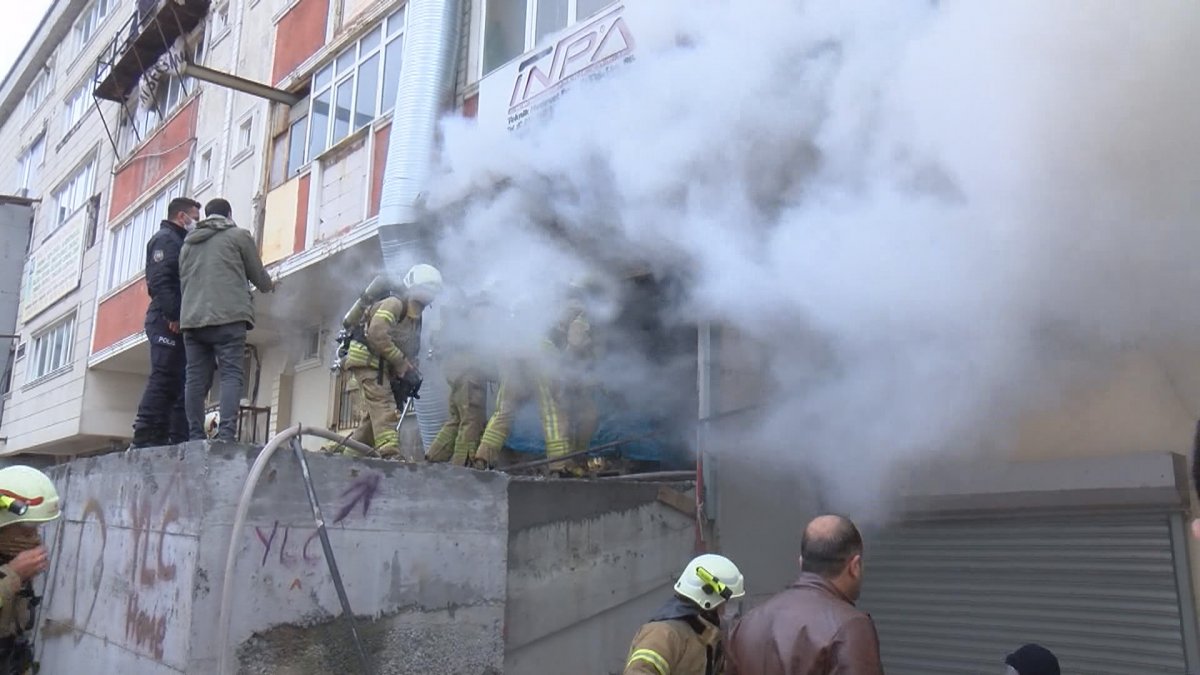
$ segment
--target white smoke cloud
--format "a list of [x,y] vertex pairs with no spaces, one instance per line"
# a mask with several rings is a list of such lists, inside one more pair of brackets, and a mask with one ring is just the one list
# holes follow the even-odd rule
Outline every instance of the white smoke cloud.
[[1200,171],[1200,10],[1190,3],[1066,2],[796,2],[788,0],[636,2],[627,9],[638,43],[637,60],[597,82],[575,87],[547,118],[516,134],[460,122],[447,123],[443,163],[430,204],[463,209],[438,247],[448,278],[525,303],[519,323],[492,322],[485,341],[501,352],[540,336],[554,320],[565,283],[583,273],[615,275],[614,261],[635,261],[686,279],[686,297],[667,318],[681,324],[715,321],[732,324],[766,350],[774,386],[758,440],[765,471],[815,471],[840,506],[856,514],[877,510],[893,471],[948,452],[967,453],[1002,448],[1013,420],[1091,370],[1110,350],[1185,339],[1199,329]]

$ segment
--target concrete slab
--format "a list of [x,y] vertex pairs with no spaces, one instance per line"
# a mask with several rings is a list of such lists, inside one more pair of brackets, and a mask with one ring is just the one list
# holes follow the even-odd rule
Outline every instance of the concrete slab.
[[[365,643],[377,673],[531,673],[548,659],[571,659],[573,673],[607,673],[619,669],[631,636],[650,610],[669,595],[669,582],[692,553],[694,521],[656,501],[658,485],[605,481],[537,481],[460,468],[309,455],[310,467],[337,561]],[[44,672],[216,673],[219,596],[237,501],[257,451],[240,445],[194,443],[73,461],[51,471],[64,499],[64,518],[42,533],[53,547],[37,638]],[[353,669],[356,660],[294,456],[282,451],[272,459],[250,503],[248,522],[237,542],[231,639],[240,673],[317,673]]]

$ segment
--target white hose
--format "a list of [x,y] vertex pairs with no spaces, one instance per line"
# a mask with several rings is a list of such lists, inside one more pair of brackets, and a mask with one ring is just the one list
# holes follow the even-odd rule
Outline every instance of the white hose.
[[219,619],[217,652],[220,675],[229,675],[233,654],[229,649],[229,639],[231,627],[233,576],[239,542],[254,491],[261,476],[275,451],[292,438],[308,434],[339,442],[352,449],[365,454],[374,452],[370,447],[325,429],[309,427],[298,424],[277,433],[263,447],[250,470],[236,509],[223,578]]

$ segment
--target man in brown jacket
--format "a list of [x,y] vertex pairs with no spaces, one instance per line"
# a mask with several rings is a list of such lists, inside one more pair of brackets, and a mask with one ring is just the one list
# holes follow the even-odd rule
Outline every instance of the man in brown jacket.
[[731,672],[743,675],[879,675],[883,673],[876,630],[870,616],[855,607],[863,579],[863,539],[852,521],[840,516],[824,515],[813,520],[806,526],[801,543],[801,576],[790,587],[748,613],[733,630],[730,642]]

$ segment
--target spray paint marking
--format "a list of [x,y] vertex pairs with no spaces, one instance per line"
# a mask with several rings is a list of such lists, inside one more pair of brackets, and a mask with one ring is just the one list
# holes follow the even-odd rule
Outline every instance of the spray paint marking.
[[[107,527],[102,505],[93,497],[85,503],[76,546],[75,561],[75,573],[72,580],[71,624],[77,629],[72,637],[77,645],[84,638],[84,629],[90,624],[97,602],[104,571],[104,554],[107,542]],[[80,623],[78,601],[80,581],[84,534],[89,517],[93,517],[99,528],[100,549],[93,562],[90,580],[93,592],[86,614]]]
[[151,652],[156,660],[162,661],[167,627],[167,618],[165,613],[156,615],[140,607],[139,599],[137,593],[131,593],[127,601],[125,638],[140,648],[146,648]]
[[334,519],[334,524],[338,524],[347,518],[357,505],[361,503],[363,517],[367,516],[371,502],[378,491],[381,480],[381,474],[371,473],[356,478],[342,494],[342,498],[349,498],[340,509]]
[[[288,550],[291,526],[285,526],[282,530],[282,535],[278,549],[278,561],[284,568],[293,568],[298,560],[309,566],[319,563],[320,559],[309,552],[310,543],[317,537],[317,531],[312,531],[301,546],[300,556],[296,556],[294,550]],[[260,567],[265,567],[271,555],[277,537],[280,531],[279,521],[274,521],[269,533],[265,532],[263,528],[256,526],[255,533],[264,550],[260,563]]]

